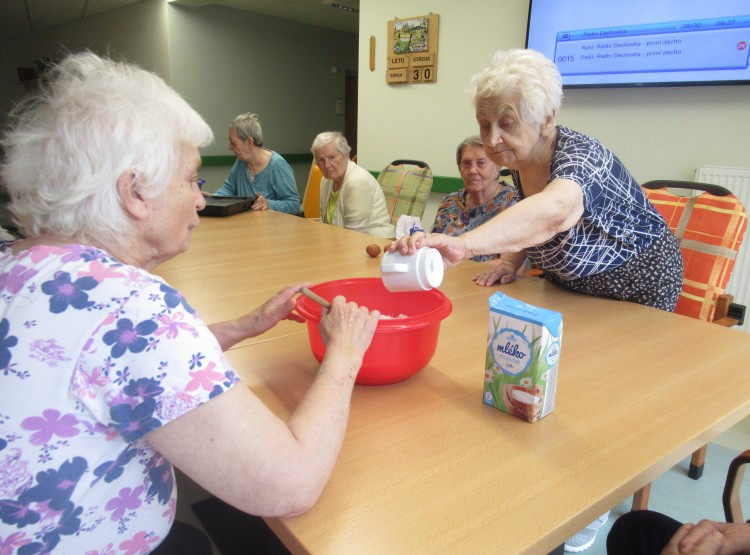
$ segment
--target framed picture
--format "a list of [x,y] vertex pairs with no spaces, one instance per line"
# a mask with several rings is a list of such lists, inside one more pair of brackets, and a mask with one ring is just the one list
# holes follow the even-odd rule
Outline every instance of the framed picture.
[[423,83],[435,82],[437,78],[437,61],[439,16],[435,13],[430,15],[396,19],[388,21],[388,58],[386,78],[386,82],[390,84]]

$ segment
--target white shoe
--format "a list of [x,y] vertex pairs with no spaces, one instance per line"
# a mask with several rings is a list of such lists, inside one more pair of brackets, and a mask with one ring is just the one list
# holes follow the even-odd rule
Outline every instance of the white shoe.
[[598,532],[602,525],[606,523],[608,519],[610,511],[607,511],[606,513],[587,526],[585,528],[566,540],[563,551],[576,553],[581,552],[591,547],[594,543]]

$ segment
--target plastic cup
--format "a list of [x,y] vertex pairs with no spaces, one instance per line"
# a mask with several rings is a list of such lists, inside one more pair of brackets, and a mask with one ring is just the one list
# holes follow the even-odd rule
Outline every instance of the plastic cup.
[[427,247],[419,249],[412,255],[403,255],[398,252],[385,252],[381,262],[381,276],[384,286],[390,291],[425,291],[439,286],[442,282],[444,271],[444,265],[440,253],[435,249]]

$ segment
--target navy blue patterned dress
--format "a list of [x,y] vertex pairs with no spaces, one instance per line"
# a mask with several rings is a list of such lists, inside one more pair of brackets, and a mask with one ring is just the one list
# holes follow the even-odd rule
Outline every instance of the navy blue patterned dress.
[[[583,293],[626,300],[673,311],[682,287],[683,267],[679,246],[664,220],[648,200],[639,185],[617,157],[597,140],[560,125],[557,129],[557,141],[550,166],[550,181],[557,179],[573,180],[580,185],[584,195],[584,209],[581,219],[570,229],[556,235],[544,243],[527,249],[528,260],[543,270],[546,278],[563,286]],[[519,174],[514,171],[512,177],[522,199],[524,195]]]

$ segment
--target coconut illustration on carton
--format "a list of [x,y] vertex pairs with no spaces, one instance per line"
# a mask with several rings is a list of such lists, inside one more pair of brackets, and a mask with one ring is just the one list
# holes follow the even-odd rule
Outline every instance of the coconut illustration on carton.
[[562,317],[560,313],[524,303],[501,293],[495,293],[490,299],[490,309],[486,357],[483,403],[529,422],[534,422],[554,411],[557,375],[562,335]]

